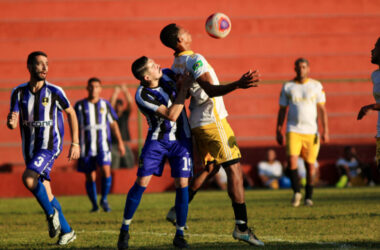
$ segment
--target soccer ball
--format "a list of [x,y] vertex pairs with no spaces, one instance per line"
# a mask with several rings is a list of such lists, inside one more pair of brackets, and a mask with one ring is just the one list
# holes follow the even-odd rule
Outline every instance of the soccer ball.
[[220,39],[226,37],[229,33],[231,29],[231,22],[229,18],[229,17],[222,13],[215,13],[213,14],[207,18],[206,23],[206,31],[211,37]]

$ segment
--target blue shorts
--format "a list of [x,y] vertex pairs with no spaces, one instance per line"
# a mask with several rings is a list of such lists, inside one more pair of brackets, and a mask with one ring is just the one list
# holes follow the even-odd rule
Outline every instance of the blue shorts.
[[52,151],[44,149],[41,149],[35,153],[29,162],[26,162],[26,168],[34,171],[41,175],[40,176],[41,182],[45,179],[50,181],[50,173],[53,165],[56,158],[56,154]]
[[139,162],[139,166],[137,174],[140,177],[153,175],[157,176],[161,176],[163,171],[166,159],[168,159],[171,167],[171,176],[174,178],[184,177],[187,178],[191,177],[193,173],[192,150],[192,143],[190,139],[186,140],[176,141],[167,141],[147,140],[142,150]]
[[90,173],[93,171],[95,171],[97,166],[111,165],[111,153],[112,152],[109,151],[105,152],[100,152],[95,156],[80,157],[78,160],[78,166],[77,168],[78,172],[86,173]]

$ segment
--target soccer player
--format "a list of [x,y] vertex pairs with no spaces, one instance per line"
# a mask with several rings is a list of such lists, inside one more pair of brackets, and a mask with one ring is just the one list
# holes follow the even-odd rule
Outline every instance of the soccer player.
[[145,116],[149,125],[148,133],[140,158],[136,182],[129,191],[127,196],[122,225],[120,232],[118,243],[118,249],[128,249],[129,236],[129,226],[133,216],[140,202],[143,193],[152,178],[152,175],[161,176],[166,159],[168,159],[171,167],[171,175],[175,179],[176,195],[175,208],[177,212],[177,220],[176,233],[173,242],[174,246],[180,248],[187,248],[188,244],[184,238],[184,227],[186,223],[188,207],[188,179],[192,174],[192,153],[191,132],[188,123],[186,113],[183,107],[189,87],[192,82],[192,78],[187,75],[182,75],[175,81],[175,75],[171,70],[167,69],[161,70],[160,66],[151,59],[144,56],[136,60],[132,65],[132,70],[133,74],[141,83],[136,92],[135,99],[139,109]]
[[[325,142],[329,141],[327,113],[325,106],[326,99],[322,84],[318,81],[308,77],[310,71],[309,62],[304,58],[300,58],[295,61],[295,67],[296,77],[292,80],[285,83],[282,88],[280,96],[280,106],[278,116],[276,131],[276,137],[277,141],[281,146],[283,143],[283,125],[287,110],[286,146],[288,162],[288,167],[287,172],[291,181],[293,191],[292,206],[298,207],[302,198],[297,168],[297,163],[299,155],[304,159],[307,173],[305,191],[305,199],[304,203],[307,207],[313,205],[312,197],[314,181],[313,179],[315,162],[317,158],[320,146],[320,141],[319,137]],[[322,132],[319,136],[317,117],[321,120],[322,128]]]
[[[373,95],[375,99],[376,103],[364,106],[359,111],[357,119],[360,120],[367,114],[369,110],[373,110],[380,111],[380,38],[379,36],[374,48],[371,52],[371,63],[375,64],[375,65],[379,66],[379,68],[374,71],[371,76],[371,77],[373,84]],[[377,132],[376,139],[376,156],[377,168],[380,173],[380,112],[378,112]]]
[[50,184],[50,174],[55,160],[61,152],[62,148],[64,131],[62,110],[66,112],[71,132],[72,141],[68,155],[69,161],[79,157],[79,144],[77,119],[75,112],[65,94],[61,88],[46,81],[48,70],[48,59],[46,54],[40,51],[36,51],[29,54],[27,61],[27,67],[30,74],[30,81],[20,85],[13,89],[11,96],[10,111],[7,118],[7,125],[9,129],[15,129],[19,123],[22,140],[22,146],[24,159],[26,167],[22,177],[25,187],[32,192],[42,208],[47,218],[49,230],[49,235],[52,239],[60,232],[57,244],[61,245],[65,245],[75,240],[76,236],[75,231],[70,227],[63,214],[60,204],[52,192]]
[[[198,151],[205,167],[199,175],[193,180],[189,189],[189,201],[191,201],[198,190],[206,179],[218,172],[221,165],[227,173],[227,187],[229,196],[231,199],[234,212],[236,225],[233,234],[234,238],[259,246],[264,245],[254,234],[251,229],[247,227],[247,213],[244,194],[243,179],[243,175],[240,163],[241,154],[236,142],[234,134],[226,119],[227,115],[222,96],[239,88],[244,88],[256,87],[259,80],[259,75],[257,71],[250,71],[246,73],[238,80],[229,84],[221,85],[212,67],[202,55],[194,53],[191,49],[191,44],[192,40],[191,35],[187,30],[173,23],[168,25],[162,29],[160,36],[161,42],[166,46],[174,50],[175,54],[172,70],[176,73],[183,73],[187,71],[191,73],[195,80],[190,89],[191,100],[190,105],[191,114],[189,120],[193,135],[197,143]],[[171,222],[175,222],[175,210],[171,209],[166,218]]]
[[86,174],[86,181],[85,185],[88,196],[92,204],[92,208],[91,212],[97,212],[99,208],[97,204],[96,177],[96,171],[98,165],[100,167],[102,174],[101,196],[100,205],[105,212],[110,212],[111,209],[107,200],[107,197],[111,189],[112,178],[111,173],[111,129],[117,140],[118,149],[121,155],[125,155],[124,146],[117,122],[117,115],[107,100],[100,98],[102,88],[100,79],[94,77],[89,79],[87,85],[88,97],[79,101],[75,105],[75,109],[78,119],[80,134],[80,157],[78,161],[78,171]]

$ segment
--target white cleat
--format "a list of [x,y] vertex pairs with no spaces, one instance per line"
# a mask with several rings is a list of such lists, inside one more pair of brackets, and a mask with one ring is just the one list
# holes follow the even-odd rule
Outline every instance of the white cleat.
[[235,230],[234,230],[232,235],[234,239],[240,240],[248,243],[252,245],[259,246],[264,246],[264,243],[257,238],[250,228],[248,228],[245,232],[241,232],[238,228],[238,226],[235,226]]
[[57,243],[59,245],[65,245],[69,244],[69,243],[74,241],[76,238],[76,234],[74,230],[71,230],[71,232],[64,234],[61,233],[59,236],[59,239]]
[[292,201],[292,206],[294,207],[298,207],[300,205],[302,197],[302,194],[299,192],[295,192],[297,193],[294,193],[293,197],[291,203]]
[[313,206],[313,201],[310,199],[305,199],[304,205],[306,206],[310,206],[308,207]]
[[50,238],[53,238],[57,236],[60,231],[61,227],[59,219],[59,213],[56,208],[53,207],[54,211],[54,214],[50,215],[47,217],[48,225],[49,234]]

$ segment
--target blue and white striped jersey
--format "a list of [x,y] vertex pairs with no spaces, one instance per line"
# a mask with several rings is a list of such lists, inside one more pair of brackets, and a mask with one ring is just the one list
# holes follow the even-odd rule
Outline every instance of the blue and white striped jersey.
[[160,105],[164,105],[168,108],[170,108],[176,97],[176,90],[174,78],[174,72],[169,69],[163,69],[163,75],[157,88],[150,88],[140,85],[136,91],[135,100],[139,110],[143,113],[147,120],[149,127],[147,138],[147,140],[156,140],[171,141],[183,139],[192,137],[185,109],[181,113],[176,122],[173,122],[162,117],[156,113],[156,112]]
[[35,153],[42,149],[46,149],[52,151],[57,157],[62,150],[64,132],[64,128],[62,111],[70,107],[70,103],[65,94],[62,88],[45,81],[43,87],[35,93],[31,93],[28,83],[24,83],[13,89],[11,96],[10,112],[15,112],[19,113],[19,122],[22,139],[23,156],[25,161],[29,162]]
[[75,104],[75,110],[78,118],[79,128],[79,137],[80,141],[81,153],[80,157],[95,156],[100,152],[107,152],[111,150],[111,137],[110,124],[117,120],[117,115],[116,113],[107,100],[101,99],[96,103],[91,103],[86,99],[82,99]]

